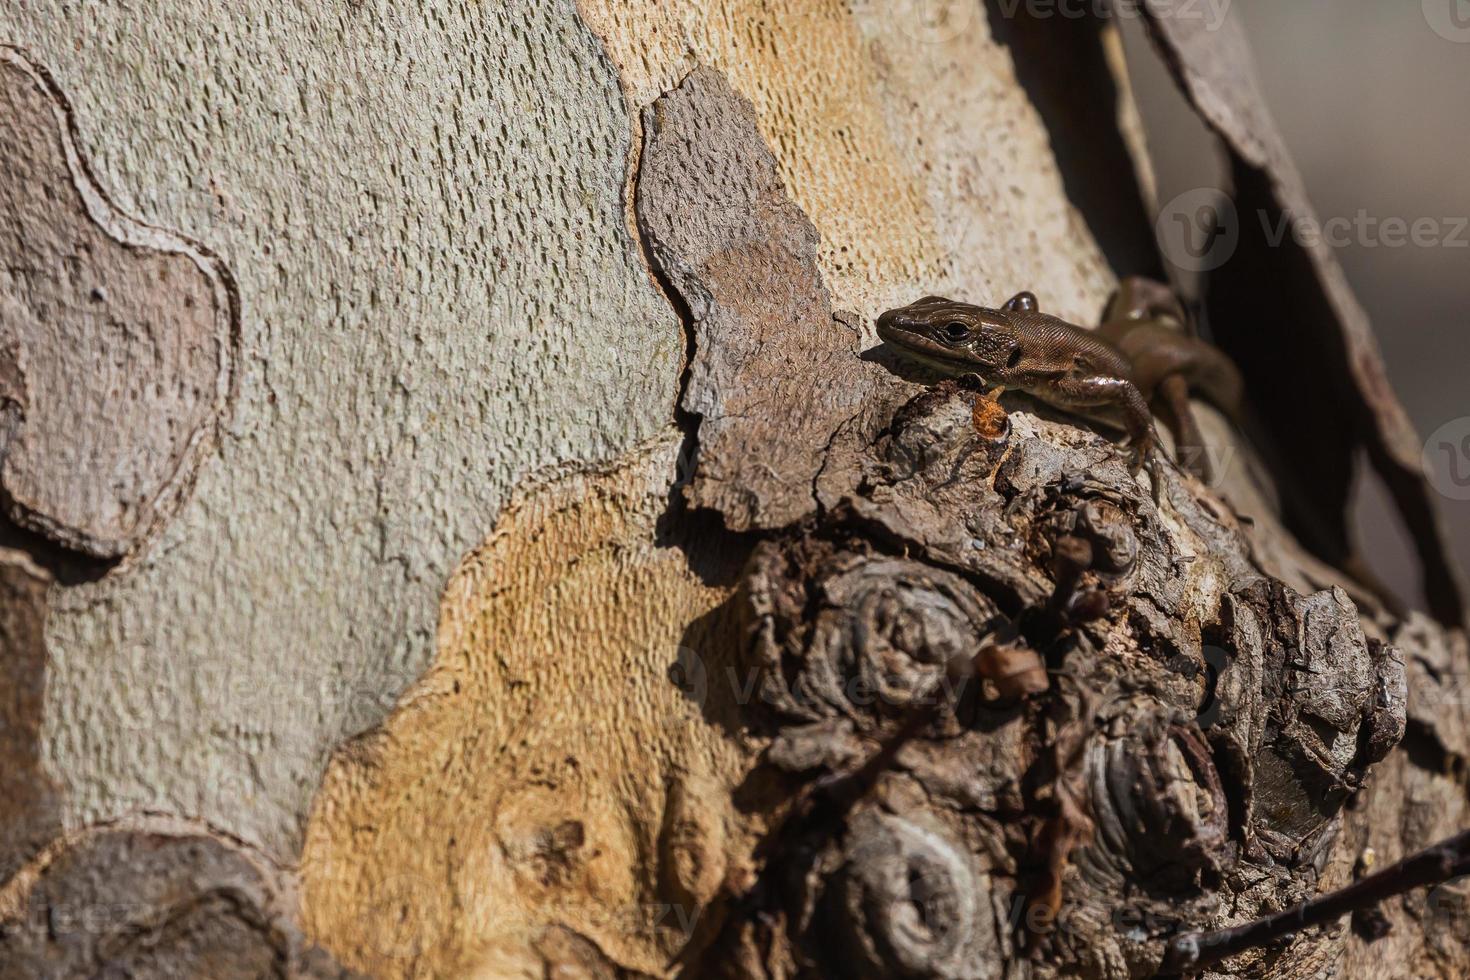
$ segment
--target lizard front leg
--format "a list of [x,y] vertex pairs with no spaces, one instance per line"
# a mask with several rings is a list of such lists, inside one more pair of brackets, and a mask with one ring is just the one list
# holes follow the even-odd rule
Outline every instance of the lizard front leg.
[[1130,450],[1130,472],[1136,474],[1151,457],[1154,449],[1154,433],[1152,417],[1147,403],[1139,389],[1132,382],[1122,378],[1099,375],[1073,374],[1050,381],[1045,399],[1061,406],[1089,413],[1115,415],[1127,434]]

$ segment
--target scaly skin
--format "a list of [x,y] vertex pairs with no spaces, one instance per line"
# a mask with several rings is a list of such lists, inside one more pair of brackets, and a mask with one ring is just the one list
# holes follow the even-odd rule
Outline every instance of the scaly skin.
[[1130,439],[1132,472],[1151,460],[1155,441],[1149,402],[1156,397],[1168,411],[1185,463],[1205,477],[1203,449],[1188,401],[1189,388],[1196,388],[1233,418],[1237,418],[1242,383],[1234,366],[1219,350],[1183,332],[1184,312],[1166,286],[1139,277],[1123,281],[1102,328],[1093,332],[1040,312],[1033,294],[1022,291],[997,310],[931,296],[878,317],[878,334],[907,355],[953,375],[978,375],[991,384],[1022,390],[1047,403],[1124,429]]

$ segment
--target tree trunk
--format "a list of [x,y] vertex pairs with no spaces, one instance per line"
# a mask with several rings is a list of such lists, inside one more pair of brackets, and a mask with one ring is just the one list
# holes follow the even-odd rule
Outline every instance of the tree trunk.
[[[1327,252],[1260,241],[1251,221],[1209,279],[1201,313],[1247,377],[1254,440],[1199,406],[1217,478],[1209,486],[1167,465],[1155,488],[1099,433],[1017,394],[994,405],[962,383],[935,384],[878,349],[871,319],[926,292],[997,302],[1024,287],[1065,320],[1092,324],[1121,275],[1164,271],[1150,225],[1151,177],[1114,25],[1095,16],[1039,18],[1005,2],[395,2],[73,5],[20,2],[0,14],[0,504],[0,761],[0,976],[895,976],[1152,975],[1173,935],[1248,920],[1329,889],[1466,826],[1470,723],[1462,606],[1409,430],[1384,380],[1368,326]],[[1150,0],[1141,10],[1162,56],[1231,156],[1237,208],[1301,214],[1306,197],[1253,87],[1239,35],[1186,16],[1197,4]],[[1470,968],[1470,898],[1453,882],[1228,961],[1223,976],[1459,976]],[[1364,587],[1343,516],[1354,456],[1372,460],[1417,536],[1434,617],[1403,613]],[[1249,277],[1276,284],[1268,309],[1244,309]]]

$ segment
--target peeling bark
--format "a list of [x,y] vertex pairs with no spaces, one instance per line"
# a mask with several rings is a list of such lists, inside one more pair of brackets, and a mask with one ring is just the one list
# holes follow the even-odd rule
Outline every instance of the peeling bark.
[[0,549],[0,651],[0,743],[0,853],[0,883],[7,880],[61,830],[56,784],[45,770],[41,756],[41,731],[44,713],[46,665],[44,626],[51,576],[20,552]]
[[[758,493],[722,510],[733,527],[785,523],[787,532],[755,550],[736,599],[746,625],[748,666],[759,676],[750,722],[771,739],[751,780],[792,801],[757,853],[765,867],[756,883],[732,899],[719,935],[685,960],[689,975],[1003,976],[1012,962],[1039,973],[1140,977],[1158,971],[1171,935],[1248,919],[1308,898],[1345,860],[1351,802],[1371,798],[1370,769],[1393,753],[1407,730],[1405,657],[1337,586],[1303,595],[1258,564],[1254,540],[1279,536],[1274,525],[1241,519],[1230,504],[1170,467],[1157,505],[1115,447],[1021,398],[1003,397],[1009,420],[988,425],[976,395],[951,382],[926,391],[867,371],[875,359],[830,361],[822,347],[833,334],[817,334],[802,366],[803,393],[839,386],[863,401],[828,414],[791,407],[818,435],[795,440],[822,447],[818,463],[772,469],[781,486],[799,486],[815,467],[816,507],[787,508]],[[696,366],[716,359],[740,392],[790,376],[790,355],[773,363],[742,340],[762,321],[731,290],[782,270],[780,261],[747,252],[738,283],[697,259],[699,238],[655,237],[653,253],[695,322]],[[697,154],[729,158],[735,138],[758,139],[748,115],[715,75],[705,72],[655,106],[643,164],[657,173],[669,156],[684,159],[686,176],[710,171]],[[1238,958],[1293,974],[1292,957],[1343,960],[1359,937],[1342,931]],[[758,226],[771,205],[713,180],[700,207],[731,227]],[[714,444],[746,462],[781,413],[720,416]],[[697,227],[674,194],[640,194],[644,228]],[[997,686],[994,663],[1007,650],[1001,680],[1050,673],[1050,684]],[[700,452],[690,482],[696,490],[723,458]],[[805,278],[814,304],[824,305],[820,279]]]
[[294,923],[286,877],[247,849],[216,834],[163,819],[144,819],[61,838],[0,890],[0,972],[9,977],[126,976],[130,977],[293,978],[304,980],[348,980],[356,975],[336,965],[328,954],[304,941]]
[[5,275],[0,276],[0,414],[0,462],[0,499],[11,522],[91,558],[115,559],[134,549],[180,505],[227,409],[239,344],[238,303],[232,278],[219,259],[198,244],[122,214],[99,186],[78,143],[70,107],[51,76],[17,49],[0,44],[0,117],[6,121],[0,146],[0,172],[6,175],[0,209]]
[[[829,296],[816,263],[817,231],[784,192],[774,157],[759,135],[750,103],[738,98],[718,71],[697,69],[671,95],[659,100],[644,116],[645,144],[638,180],[638,214],[651,258],[692,319],[694,353],[680,407],[699,419],[697,466],[687,492],[691,505],[719,510],[731,530],[774,529],[793,523],[814,510],[810,488],[821,467],[824,448],[838,421],[851,416],[863,393],[850,383],[858,370],[856,333],[834,322]],[[779,418],[768,413],[777,403],[786,407]],[[764,416],[773,426],[767,431],[756,423]]]
[[[1363,448],[1400,508],[1420,556],[1429,608],[1447,626],[1467,626],[1463,574],[1453,560],[1433,504],[1433,492],[1422,470],[1420,441],[1389,383],[1371,326],[1328,245],[1319,241],[1307,247],[1288,234],[1278,243],[1269,242],[1267,228],[1286,220],[1316,220],[1304,184],[1256,86],[1249,49],[1239,24],[1227,17],[1218,26],[1182,13],[1188,0],[1148,0],[1143,5],[1150,31],[1186,98],[1224,143],[1230,158],[1236,219],[1232,231],[1240,236],[1229,259],[1211,273],[1206,306],[1219,343],[1237,361],[1264,416],[1294,422],[1254,434],[1276,449],[1275,475],[1285,489],[1286,512],[1294,534],[1329,561],[1363,569],[1347,530],[1345,510],[1355,452]],[[1248,301],[1253,284],[1273,282],[1271,303]],[[1350,425],[1342,425],[1342,405],[1351,406]]]

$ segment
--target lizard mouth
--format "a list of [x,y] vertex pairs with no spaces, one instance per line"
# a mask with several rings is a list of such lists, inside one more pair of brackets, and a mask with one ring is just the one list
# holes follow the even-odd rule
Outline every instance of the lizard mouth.
[[944,367],[952,367],[959,360],[952,349],[933,340],[923,332],[898,322],[880,317],[877,323],[877,332],[880,339],[899,347],[908,355],[920,360],[932,362]]

